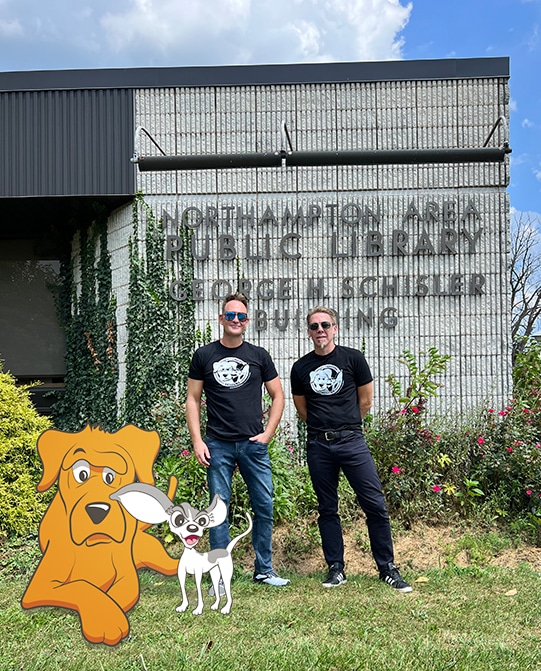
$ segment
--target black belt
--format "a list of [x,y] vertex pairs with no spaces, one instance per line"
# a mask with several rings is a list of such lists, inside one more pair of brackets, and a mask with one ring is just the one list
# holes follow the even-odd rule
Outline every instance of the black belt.
[[341,430],[339,431],[327,431],[312,433],[309,434],[309,437],[324,440],[328,442],[331,441],[350,436],[359,432],[352,430]]

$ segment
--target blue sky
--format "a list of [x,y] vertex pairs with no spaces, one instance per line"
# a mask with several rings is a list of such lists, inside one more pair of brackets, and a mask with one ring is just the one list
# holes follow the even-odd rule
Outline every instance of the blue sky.
[[432,0],[268,0],[89,0],[85,3],[62,0],[46,3],[41,0],[0,0],[0,71],[85,68],[196,65],[407,59],[462,58],[509,56],[511,65],[511,181],[509,192],[512,206],[520,212],[541,216],[541,0],[457,0],[449,4]]

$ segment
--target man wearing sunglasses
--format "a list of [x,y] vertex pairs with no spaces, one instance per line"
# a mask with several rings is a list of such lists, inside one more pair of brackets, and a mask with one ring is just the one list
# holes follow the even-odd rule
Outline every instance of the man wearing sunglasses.
[[328,574],[323,583],[323,587],[334,587],[346,582],[344,567],[344,544],[338,508],[338,482],[341,468],[352,487],[366,516],[371,548],[381,579],[392,588],[404,593],[412,591],[411,586],[404,581],[395,565],[390,523],[380,481],[371,455],[362,432],[362,420],[372,405],[373,385],[371,372],[363,354],[355,349],[338,345],[333,341],[338,331],[336,313],[327,307],[317,306],[307,314],[308,336],[313,341],[314,350],[302,357],[293,366],[291,372],[291,387],[295,406],[301,419],[307,422],[307,459],[311,478],[318,501],[318,522],[324,555],[328,565]]
[[[290,582],[278,576],[272,566],[273,494],[271,466],[267,447],[280,421],[284,407],[284,395],[281,382],[272,359],[266,350],[245,341],[243,337],[249,322],[247,298],[241,292],[225,297],[219,318],[222,334],[220,339],[196,350],[189,367],[186,408],[187,421],[197,461],[207,469],[207,478],[211,500],[218,493],[229,507],[233,473],[237,465],[246,484],[254,514],[252,539],[255,555],[254,582],[283,587]],[[210,549],[226,548],[230,540],[228,521],[210,530]],[[264,385],[271,399],[266,427],[263,427],[262,389]],[[206,436],[202,437],[200,426],[201,414],[201,402],[203,391],[206,397],[207,415]]]

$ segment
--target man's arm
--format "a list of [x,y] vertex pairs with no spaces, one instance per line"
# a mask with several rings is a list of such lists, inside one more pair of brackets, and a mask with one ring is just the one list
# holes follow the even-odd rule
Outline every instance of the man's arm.
[[256,441],[264,443],[269,443],[273,436],[279,424],[285,405],[285,397],[279,376],[265,383],[266,390],[271,398],[271,403],[267,425],[262,433],[250,438],[251,441]]
[[186,418],[196,458],[199,463],[206,467],[210,467],[210,453],[206,444],[202,439],[200,426],[201,416],[201,401],[203,389],[203,381],[188,378],[186,405]]
[[293,395],[293,399],[295,407],[299,416],[303,421],[307,422],[307,410],[306,397],[304,396]]
[[363,419],[370,410],[372,406],[373,396],[373,381],[366,384],[358,387],[357,388],[358,400],[360,409],[361,417]]

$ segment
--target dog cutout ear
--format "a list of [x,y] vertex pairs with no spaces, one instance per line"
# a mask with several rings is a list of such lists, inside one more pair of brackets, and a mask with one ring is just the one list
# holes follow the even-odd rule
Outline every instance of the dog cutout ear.
[[204,511],[209,515],[210,520],[208,526],[210,528],[218,526],[224,522],[227,518],[227,507],[225,503],[221,497],[217,494],[216,494],[208,508]]
[[152,485],[141,483],[134,483],[125,486],[110,495],[110,499],[118,501],[125,508],[128,513],[141,522],[149,524],[157,524],[168,520],[169,515],[166,511],[173,506],[173,502],[160,490]]
[[117,441],[131,456],[133,460],[137,477],[140,482],[154,484],[153,466],[158,454],[161,442],[159,434],[155,431],[147,431],[140,428],[128,423],[114,434]]
[[43,465],[43,472],[41,480],[37,486],[38,491],[44,491],[51,487],[58,477],[63,460],[66,454],[76,441],[81,432],[73,433],[68,433],[54,429],[48,429],[41,434],[37,440],[37,447],[39,455]]

